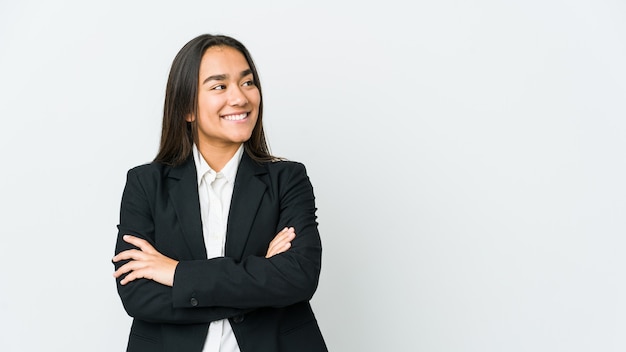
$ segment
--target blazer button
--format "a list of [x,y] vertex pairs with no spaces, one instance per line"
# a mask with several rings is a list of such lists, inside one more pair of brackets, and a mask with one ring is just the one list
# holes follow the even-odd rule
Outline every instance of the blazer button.
[[196,306],[198,305],[198,300],[195,298],[191,298],[190,301],[191,306],[195,307]]
[[234,317],[233,318],[233,322],[238,324],[243,322],[245,318],[244,315],[238,315]]

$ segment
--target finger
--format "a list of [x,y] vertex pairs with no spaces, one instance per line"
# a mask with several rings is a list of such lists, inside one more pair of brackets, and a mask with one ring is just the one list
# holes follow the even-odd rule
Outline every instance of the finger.
[[287,227],[285,227],[274,237],[270,243],[276,242],[278,239],[289,231],[289,228]]
[[130,272],[139,270],[145,267],[146,266],[143,262],[139,261],[131,261],[123,265],[116,270],[113,275],[114,277],[118,278],[125,274]]
[[268,252],[274,252],[274,248],[278,247],[276,246],[281,246],[285,241],[285,240],[289,238],[289,234],[288,230],[284,230],[279,233],[270,243],[268,248]]
[[281,237],[282,239],[288,232],[290,230],[286,227],[282,230],[273,238],[268,247],[268,250],[274,246],[281,241]]
[[135,280],[135,278],[130,274],[125,277],[123,278],[125,279],[120,280],[120,284],[122,285],[126,285],[126,284]]
[[275,251],[285,246],[285,244],[290,243],[295,237],[295,233],[291,232],[289,232],[282,236],[273,244],[269,247],[271,248]]
[[278,233],[272,241],[272,242],[277,243],[283,242],[286,238],[292,238],[295,234],[294,229],[292,228],[286,228],[286,229]]
[[141,238],[135,236],[129,235],[123,235],[123,240],[137,247],[141,250],[145,252],[149,252],[154,251],[154,247],[147,241]]
[[270,250],[268,252],[266,256],[266,258],[269,258],[286,251],[291,247],[291,242],[286,242],[279,245],[275,246]]
[[274,249],[274,254],[272,255],[276,255],[285,252],[290,248],[291,248],[291,242],[286,242],[278,246]]
[[152,279],[151,268],[149,264],[144,262],[138,261],[131,261],[118,269],[114,274],[114,278],[119,278],[125,274],[127,274],[120,282],[120,284],[124,285],[137,279],[144,278],[148,279]]
[[137,279],[140,279],[146,277],[143,275],[143,271],[132,271],[120,281],[121,286],[122,285],[125,285]]
[[139,260],[144,259],[145,255],[142,251],[135,249],[130,249],[121,252],[114,256],[112,260],[114,262],[122,261],[123,260]]
[[279,234],[275,239],[271,242],[266,255],[266,259],[270,257],[283,252],[287,250],[291,247],[291,242],[295,237],[295,232],[293,232],[293,228],[290,228],[289,230]]
[[124,274],[130,272],[128,271],[132,270],[125,266],[123,266],[117,269],[113,274],[114,277],[117,278],[118,278]]

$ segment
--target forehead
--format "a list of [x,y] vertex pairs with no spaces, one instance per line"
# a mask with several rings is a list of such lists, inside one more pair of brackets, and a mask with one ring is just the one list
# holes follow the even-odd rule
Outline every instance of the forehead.
[[238,50],[228,46],[213,46],[206,50],[202,57],[200,65],[200,76],[219,74],[238,74],[241,72],[250,68],[245,56]]

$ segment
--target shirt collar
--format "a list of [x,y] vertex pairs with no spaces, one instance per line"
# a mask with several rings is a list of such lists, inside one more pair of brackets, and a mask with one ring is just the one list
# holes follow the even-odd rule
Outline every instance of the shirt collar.
[[[244,147],[242,143],[236,152],[220,172],[226,179],[229,183],[234,184],[239,164],[243,156]],[[197,181],[199,186],[207,173],[211,175],[211,179],[214,179],[216,173],[208,164],[199,151],[199,150],[194,142],[193,149],[193,155],[197,173]]]

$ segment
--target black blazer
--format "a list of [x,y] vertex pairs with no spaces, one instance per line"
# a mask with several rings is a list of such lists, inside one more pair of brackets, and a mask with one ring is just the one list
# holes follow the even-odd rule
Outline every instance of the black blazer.
[[[228,220],[225,250],[225,256],[208,260],[202,231],[196,171],[192,155],[182,166],[172,167],[157,163],[146,164],[129,170],[121,204],[119,229],[115,254],[133,247],[121,239],[125,233],[147,239],[161,253],[178,261],[172,288],[147,279],[136,280],[123,286],[117,280],[117,288],[125,309],[133,319],[127,350],[131,352],[150,351],[201,351],[211,321],[228,318],[242,352],[307,351],[328,351],[309,303],[317,287],[321,263],[321,245],[317,225],[313,190],[303,164],[288,161],[257,163],[244,153],[237,172]],[[289,250],[268,259],[264,258],[270,241],[285,226],[294,226],[297,234]],[[116,269],[124,263],[115,264]]]

